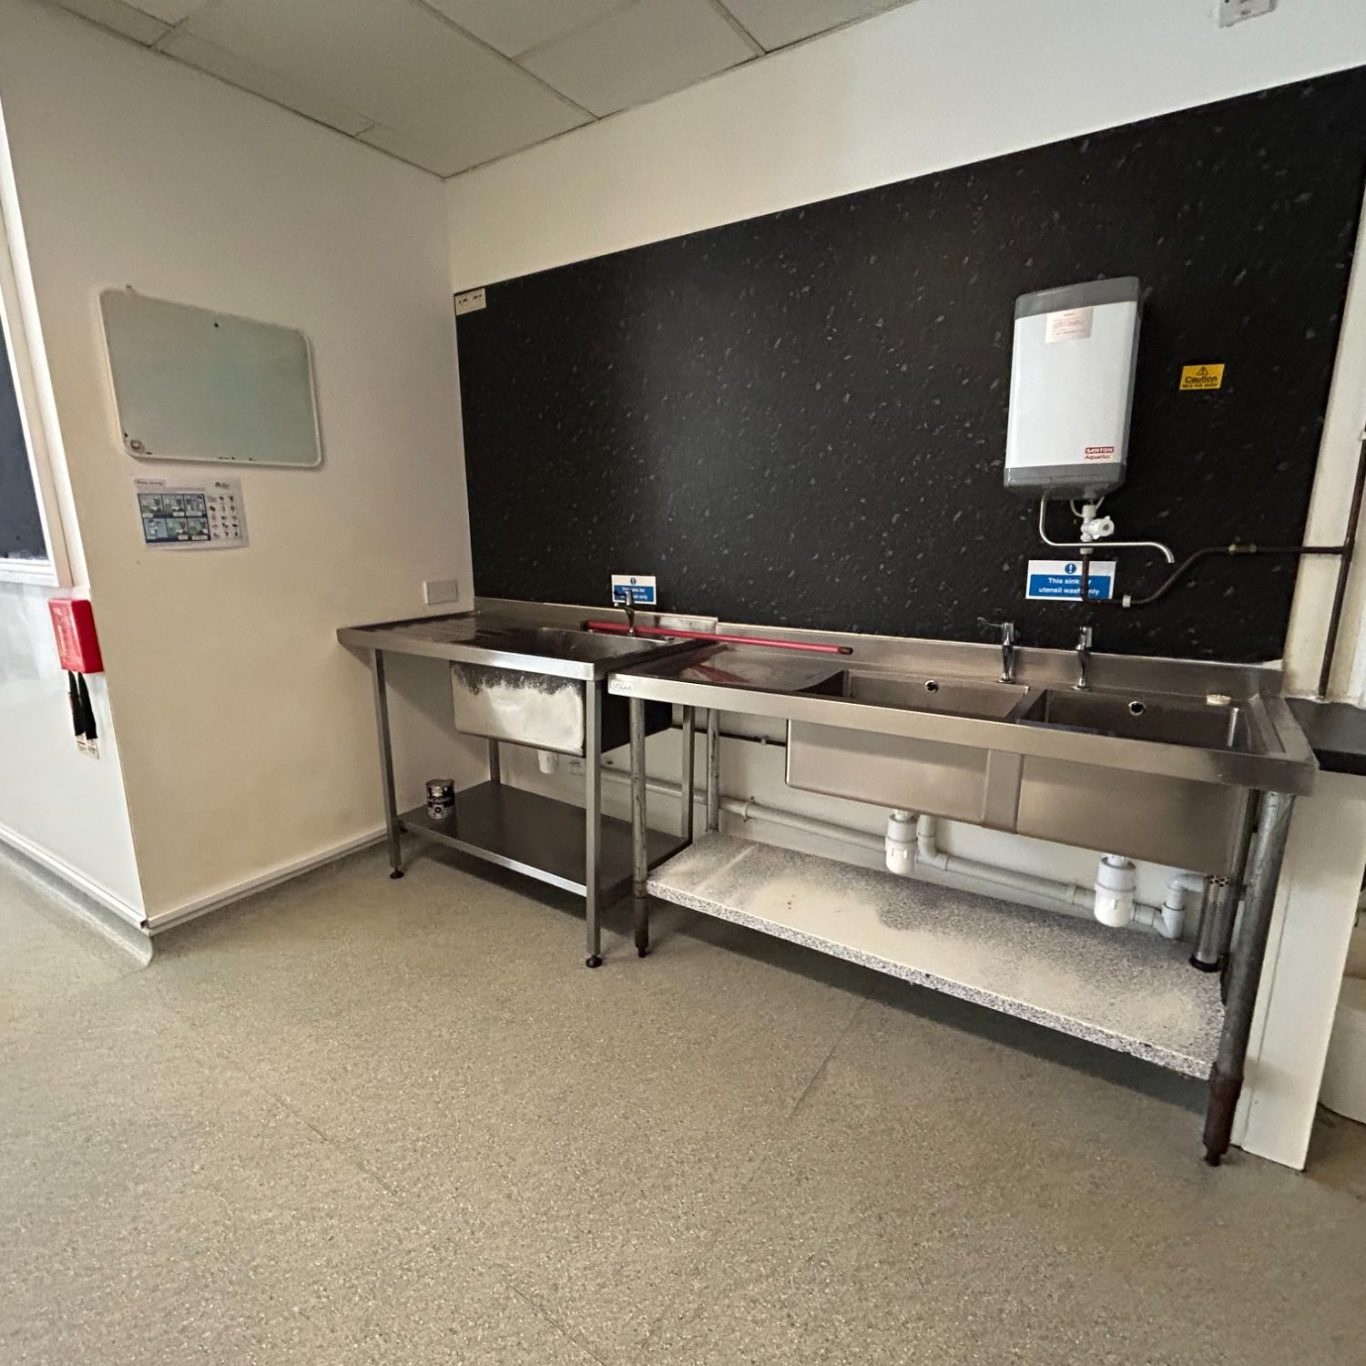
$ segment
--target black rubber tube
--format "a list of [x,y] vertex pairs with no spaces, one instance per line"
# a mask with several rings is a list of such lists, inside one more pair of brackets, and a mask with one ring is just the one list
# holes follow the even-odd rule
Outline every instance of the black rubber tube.
[[1188,573],[1198,563],[1206,558],[1253,556],[1259,557],[1321,555],[1342,556],[1347,548],[1343,546],[1263,546],[1255,544],[1232,543],[1228,545],[1205,547],[1194,552],[1181,561],[1154,591],[1140,598],[1110,599],[1108,605],[1129,608],[1148,606],[1165,597]]

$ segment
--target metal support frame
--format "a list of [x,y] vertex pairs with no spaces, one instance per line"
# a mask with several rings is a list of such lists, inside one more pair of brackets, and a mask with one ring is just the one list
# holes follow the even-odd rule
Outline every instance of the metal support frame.
[[[643,958],[649,954],[648,845],[645,704],[643,698],[628,698],[632,853],[633,937],[638,956]],[[692,844],[694,835],[696,713],[694,707],[682,707],[680,769],[680,831],[685,844]],[[716,727],[720,719],[714,711],[708,718],[707,745],[707,767],[711,774]],[[719,813],[719,787],[715,795]]]
[[488,781],[496,784],[501,782],[501,759],[499,742],[492,738],[488,740]]
[[1268,792],[1261,802],[1261,815],[1249,857],[1246,898],[1239,935],[1231,958],[1224,1024],[1210,1081],[1209,1100],[1204,1129],[1205,1161],[1216,1167],[1229,1147],[1236,1108],[1242,1088],[1248,1044],[1295,797],[1282,792]]
[[386,839],[392,880],[404,877],[400,829],[397,811],[385,669],[383,651],[375,650],[372,655],[371,668],[382,783],[383,803],[386,826]]
[[601,937],[598,919],[600,898],[601,826],[602,684],[588,681],[585,685],[585,853],[586,965],[594,969],[601,964]]
[[628,703],[629,717],[632,860],[633,936],[638,957],[646,957],[649,950],[649,921],[647,895],[648,863],[647,836],[647,796],[645,760],[644,700],[632,697]]
[[719,711],[714,707],[708,710],[706,750],[707,767],[706,788],[706,830],[712,833],[719,831],[720,825],[720,760]]
[[693,841],[694,829],[695,741],[696,721],[695,708],[686,705],[682,710],[681,753],[681,810],[680,831],[682,836],[689,844]]

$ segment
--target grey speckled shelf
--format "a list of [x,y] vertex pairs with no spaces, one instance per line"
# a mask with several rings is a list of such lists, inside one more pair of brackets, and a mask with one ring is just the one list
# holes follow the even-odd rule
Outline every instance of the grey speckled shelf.
[[654,870],[648,888],[658,898],[773,935],[1143,1059],[1182,1074],[1204,1079],[1211,1069],[1222,1021],[1217,978],[1190,969],[1184,946],[1136,932],[1110,930],[1096,923],[713,833]]

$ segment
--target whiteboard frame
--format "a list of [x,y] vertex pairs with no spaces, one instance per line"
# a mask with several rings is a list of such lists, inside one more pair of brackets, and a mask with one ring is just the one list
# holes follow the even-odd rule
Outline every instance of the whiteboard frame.
[[[130,286],[115,286],[100,290],[97,301],[101,335],[104,343],[105,370],[111,398],[117,443],[124,453],[137,460],[149,462],[171,462],[293,469],[316,469],[324,462],[312,341],[302,330],[288,325],[231,313],[227,311],[141,293]],[[281,460],[239,455],[214,455],[169,448],[146,451],[133,448],[136,437],[128,438],[115,373],[105,305],[106,298],[130,296],[201,314],[206,318],[227,320],[294,334],[302,341],[308,385],[313,451],[312,460]]]

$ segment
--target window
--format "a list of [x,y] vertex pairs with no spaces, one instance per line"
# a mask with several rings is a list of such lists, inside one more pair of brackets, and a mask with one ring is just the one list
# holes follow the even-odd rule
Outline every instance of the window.
[[45,561],[49,559],[31,461],[14,382],[14,374],[5,337],[0,334],[0,561]]
[[52,406],[40,404],[40,393],[50,395],[45,368],[35,338],[36,314],[2,112],[0,110],[0,581],[55,585],[71,583],[57,501],[48,458],[48,428],[43,416]]

